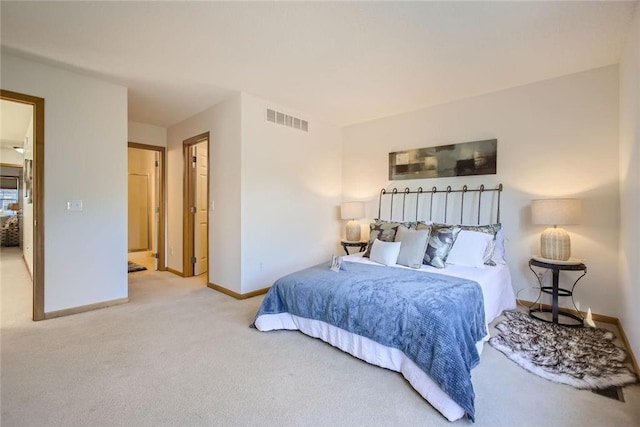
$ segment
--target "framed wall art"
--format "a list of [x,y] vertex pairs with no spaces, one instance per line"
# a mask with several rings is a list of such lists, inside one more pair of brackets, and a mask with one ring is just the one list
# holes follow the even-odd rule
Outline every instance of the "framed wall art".
[[33,164],[33,159],[24,159],[23,179],[24,183],[24,196],[26,204],[31,204],[33,201],[33,172],[32,168]]
[[497,154],[497,139],[486,140],[469,142],[395,152],[389,154],[389,180],[395,180],[418,179],[478,175],[496,174]]

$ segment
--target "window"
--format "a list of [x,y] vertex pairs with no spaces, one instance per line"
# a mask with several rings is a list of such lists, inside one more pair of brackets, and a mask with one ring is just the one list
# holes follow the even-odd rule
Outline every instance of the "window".
[[0,210],[5,212],[10,210],[10,205],[19,201],[18,179],[15,177],[2,176],[0,180]]

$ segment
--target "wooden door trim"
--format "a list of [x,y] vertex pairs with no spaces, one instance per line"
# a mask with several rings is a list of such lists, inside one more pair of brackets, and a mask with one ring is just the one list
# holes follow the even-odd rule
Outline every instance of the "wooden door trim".
[[33,109],[34,153],[34,193],[33,206],[34,210],[33,255],[33,288],[32,317],[34,321],[45,319],[44,303],[45,287],[45,216],[44,201],[45,181],[44,168],[45,154],[44,150],[45,136],[45,99],[0,89],[0,99],[32,105]]
[[[193,218],[189,211],[193,187],[194,183],[190,171],[190,147],[206,140],[208,156],[210,151],[210,145],[209,132],[205,132],[183,141],[183,156],[184,160],[183,167],[183,277],[192,277],[194,273],[193,265],[190,260],[194,255],[193,251],[194,237],[191,231],[194,229]],[[207,267],[207,281],[209,274],[209,270]],[[209,201],[209,192],[207,195],[207,201]],[[207,235],[208,233],[208,219],[207,221]],[[207,248],[207,260],[208,258],[208,246]],[[209,168],[207,164],[207,170],[209,173]]]
[[158,232],[158,271],[164,271],[167,269],[165,245],[165,235],[166,223],[165,206],[166,158],[166,148],[164,147],[138,143],[134,142],[128,142],[128,148],[133,148],[160,152],[160,166],[159,199],[158,203],[160,208],[159,219],[160,226]]

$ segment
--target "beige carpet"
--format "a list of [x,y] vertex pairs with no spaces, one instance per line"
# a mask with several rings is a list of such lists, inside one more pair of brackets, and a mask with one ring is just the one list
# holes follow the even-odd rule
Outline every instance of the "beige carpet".
[[[288,331],[261,333],[249,328],[262,297],[239,301],[205,288],[202,279],[181,279],[169,273],[146,271],[130,275],[130,304],[42,322],[31,322],[23,309],[29,306],[29,282],[16,254],[2,251],[1,404],[1,426],[12,426],[266,426],[323,425],[344,426],[452,426],[423,400],[399,374],[366,364],[318,340]],[[480,366],[473,370],[476,401],[477,426],[640,426],[640,386],[625,387],[626,403],[549,382],[523,370],[486,344]],[[464,419],[453,425],[472,425]]]

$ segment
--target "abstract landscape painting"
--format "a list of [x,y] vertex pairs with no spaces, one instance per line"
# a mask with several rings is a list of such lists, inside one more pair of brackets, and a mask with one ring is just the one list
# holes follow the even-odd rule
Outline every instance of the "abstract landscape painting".
[[497,139],[469,142],[395,152],[389,154],[389,180],[418,179],[476,175],[496,174],[497,154]]

